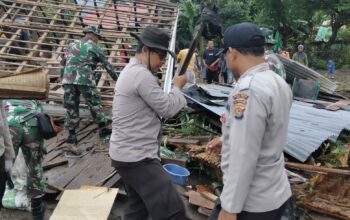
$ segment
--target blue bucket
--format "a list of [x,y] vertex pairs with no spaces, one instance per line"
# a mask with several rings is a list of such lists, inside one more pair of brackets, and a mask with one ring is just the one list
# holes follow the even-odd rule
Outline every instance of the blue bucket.
[[190,174],[190,173],[187,169],[182,167],[175,164],[166,164],[162,166],[169,175],[170,175],[171,179],[175,184],[184,185],[185,185]]

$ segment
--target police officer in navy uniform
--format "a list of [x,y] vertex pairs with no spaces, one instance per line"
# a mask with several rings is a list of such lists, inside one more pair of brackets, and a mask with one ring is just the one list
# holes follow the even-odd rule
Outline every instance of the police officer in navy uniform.
[[242,23],[228,27],[224,34],[224,42],[225,48],[222,52],[226,54],[227,66],[237,81],[237,85],[230,94],[222,127],[222,137],[215,139],[208,143],[207,148],[208,153],[221,152],[221,168],[223,172],[223,180],[224,186],[220,198],[209,219],[230,220],[279,220],[283,216],[292,219],[291,189],[284,166],[283,149],[286,143],[289,115],[292,102],[292,92],[282,77],[273,72],[264,58],[264,51],[265,37],[258,27],[250,23]]

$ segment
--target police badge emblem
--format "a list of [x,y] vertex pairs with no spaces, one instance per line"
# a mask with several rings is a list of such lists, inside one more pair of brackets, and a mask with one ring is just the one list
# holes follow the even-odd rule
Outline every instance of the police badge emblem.
[[239,93],[233,96],[233,116],[237,119],[242,119],[244,116],[244,112],[246,109],[247,101],[249,97],[249,96],[243,93]]

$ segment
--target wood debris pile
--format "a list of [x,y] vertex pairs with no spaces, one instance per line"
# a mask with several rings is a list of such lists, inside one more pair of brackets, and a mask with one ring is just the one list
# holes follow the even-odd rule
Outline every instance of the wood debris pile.
[[314,176],[308,182],[299,185],[295,185],[292,187],[294,195],[298,202],[302,203],[303,206],[313,211],[318,212],[341,219],[350,219],[350,176],[329,175],[323,174],[319,174]]

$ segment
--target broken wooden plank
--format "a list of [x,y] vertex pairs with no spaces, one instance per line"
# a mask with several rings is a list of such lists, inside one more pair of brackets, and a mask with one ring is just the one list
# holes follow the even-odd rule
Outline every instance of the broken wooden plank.
[[217,196],[209,192],[205,191],[200,193],[204,198],[205,198],[215,203],[218,198]]
[[59,170],[56,169],[60,167],[58,167],[51,169],[45,174],[50,176],[49,181],[50,183],[63,187],[65,187],[80,173],[88,166],[93,157],[90,152],[78,161],[71,167],[66,168],[64,169],[60,168]]
[[117,182],[121,180],[121,176],[117,173],[112,177],[106,182],[105,182],[103,186],[106,187],[110,188],[114,186]]
[[166,141],[170,144],[199,144],[200,141],[199,140],[195,140],[180,138],[171,138]]
[[346,170],[331,168],[321,167],[310,165],[297,163],[291,162],[285,162],[285,166],[289,168],[294,169],[306,171],[313,172],[327,173],[332,174],[336,174],[350,176],[350,170]]
[[62,151],[51,151],[51,152],[46,155],[45,155],[44,159],[43,164],[46,164],[50,162],[62,154]]
[[189,194],[189,203],[195,205],[202,207],[208,208],[209,209],[213,209],[215,205],[214,202],[211,201],[205,198],[199,193],[194,191],[190,191]]
[[186,167],[186,160],[184,159],[176,159],[161,157],[161,160],[162,164],[176,164],[182,167]]
[[56,190],[60,192],[64,192],[65,189],[59,186],[53,185],[55,184],[46,183],[47,187],[51,188],[52,189]]
[[329,207],[329,203],[327,207],[327,205],[322,203],[315,200],[316,201],[312,201],[305,203],[304,204],[304,205],[306,208],[319,213],[325,214],[329,216],[335,217],[339,219],[343,219],[346,220],[350,219],[350,212],[349,208],[337,206],[333,206]]
[[[94,186],[113,172],[114,170],[109,161],[110,160],[106,154],[104,153],[96,153],[91,156],[92,157],[87,158],[83,158],[83,160],[89,160],[89,162],[85,165],[84,169],[79,172],[66,187],[68,189],[73,189],[78,188],[82,185],[90,185]],[[75,166],[79,164],[77,162],[77,164]]]
[[43,169],[46,170],[50,169],[54,167],[60,166],[68,163],[68,160],[64,157],[61,156],[61,157],[56,158],[51,161],[47,163],[44,163],[43,165]]
[[209,217],[211,214],[212,210],[202,207],[199,207],[197,211],[201,214],[202,214]]

